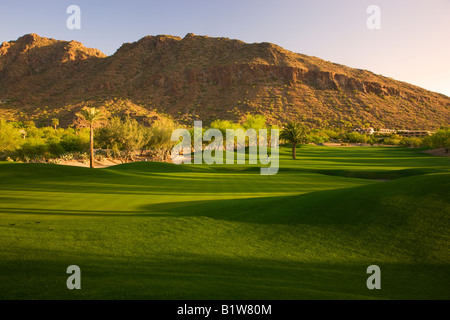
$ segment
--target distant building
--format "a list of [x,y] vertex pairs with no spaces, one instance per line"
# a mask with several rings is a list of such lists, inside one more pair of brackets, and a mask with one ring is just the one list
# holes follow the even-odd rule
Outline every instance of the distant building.
[[382,134],[392,134],[396,132],[396,130],[392,129],[379,129],[377,133]]
[[352,131],[357,132],[361,134],[368,134],[370,135],[374,133],[374,129],[371,127],[369,128],[357,128]]
[[371,127],[369,128],[356,128],[352,131],[362,134],[370,134],[368,135],[377,134],[394,134],[396,133],[401,136],[408,137],[420,137],[429,136],[433,134],[431,131],[419,130],[406,130],[384,129],[380,129],[376,131]]
[[428,136],[432,135],[432,132],[428,131],[420,130],[398,130],[397,133],[398,135],[406,137],[421,137]]

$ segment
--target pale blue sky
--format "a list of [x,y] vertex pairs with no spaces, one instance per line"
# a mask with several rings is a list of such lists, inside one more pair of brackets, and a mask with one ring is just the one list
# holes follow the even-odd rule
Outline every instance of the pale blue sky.
[[[228,37],[249,42],[272,42],[292,51],[315,56],[334,62],[370,71],[414,84],[450,96],[450,0],[250,0],[166,0],[162,1],[126,0],[0,0],[0,42],[14,40],[28,32],[61,40],[76,40],[90,47],[98,48],[106,54],[111,55],[125,42],[133,42],[147,35],[169,34],[182,37],[189,32],[201,35]],[[67,7],[74,4],[81,8],[81,30],[68,30],[66,26]],[[365,24],[369,15],[365,12],[369,5],[378,5],[381,9],[381,30],[369,30]]]

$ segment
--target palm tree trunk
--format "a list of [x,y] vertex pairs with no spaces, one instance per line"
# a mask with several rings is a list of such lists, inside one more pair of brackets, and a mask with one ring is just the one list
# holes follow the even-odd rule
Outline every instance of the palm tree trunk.
[[292,155],[293,159],[296,159],[296,143],[293,143],[292,146]]
[[93,127],[91,123],[90,128],[90,168],[94,168],[94,153],[93,142],[94,138],[93,133]]

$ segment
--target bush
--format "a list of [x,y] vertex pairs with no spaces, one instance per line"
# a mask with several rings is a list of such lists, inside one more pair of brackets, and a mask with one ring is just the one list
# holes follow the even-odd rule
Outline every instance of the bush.
[[450,128],[445,128],[438,130],[436,133],[431,136],[424,139],[424,145],[434,149],[443,148],[445,148],[447,154],[449,152],[450,146]]
[[259,130],[265,128],[266,122],[266,118],[262,115],[252,115],[248,114],[246,119],[244,123],[242,123],[242,127],[247,130],[249,129],[253,129],[257,131],[255,132],[259,132]]
[[96,150],[94,156],[95,160],[101,162],[105,160],[106,159],[111,157],[109,152],[99,149],[101,150]]
[[381,142],[385,145],[401,145],[402,141],[401,137],[400,137],[397,135],[393,135],[390,137],[386,138]]
[[77,136],[75,133],[69,132],[63,134],[60,141],[61,147],[67,152],[81,152],[88,151],[89,149],[89,134],[90,133],[85,130],[81,130]]
[[151,135],[149,141],[146,146],[154,150],[156,150],[159,155],[161,160],[168,158],[170,149],[177,143],[171,140],[172,133],[176,126],[175,122],[169,118],[161,118],[153,123],[151,129]]
[[[120,118],[116,117],[111,119],[107,125],[99,130],[98,131],[98,140],[104,147],[108,148],[117,149],[116,151],[120,151],[124,153],[125,159],[132,159],[134,151],[143,149],[148,143],[152,135],[150,129],[145,127],[134,119],[127,117],[122,121]],[[170,134],[169,139],[170,139],[172,130],[169,130]],[[122,156],[121,152],[120,155],[116,152],[117,156]],[[165,128],[166,130],[171,128]]]
[[0,121],[0,158],[4,158],[12,153],[19,148],[23,141],[21,137],[20,129],[14,127],[13,123],[6,122],[3,118]]
[[26,162],[32,159],[43,159],[50,155],[48,150],[48,146],[45,139],[39,138],[27,138],[20,148],[16,151],[17,156]]
[[226,134],[226,130],[228,129],[232,129],[237,130],[235,129],[239,129],[242,127],[240,125],[227,120],[215,120],[215,121],[211,123],[210,127],[216,129],[218,129],[222,133],[225,138]]
[[318,132],[313,134],[308,135],[308,142],[317,144],[321,144],[330,140],[329,136],[322,132]]
[[65,153],[66,152],[64,148],[61,146],[60,141],[58,137],[49,137],[46,142],[48,151],[50,156],[53,157],[59,157]]
[[320,131],[327,136],[330,138],[328,139],[337,139],[339,135],[338,133],[332,130],[329,130],[328,129]]
[[66,161],[70,161],[74,160],[74,154],[72,153],[65,153],[67,154],[63,154],[61,157],[62,160]]
[[423,145],[423,141],[421,138],[413,137],[406,137],[402,139],[401,144],[402,145],[408,147],[412,147],[416,148],[421,146]]
[[83,153],[77,154],[76,160],[77,159],[83,161],[84,165],[85,164],[89,163],[90,159],[90,155],[88,153],[84,152]]
[[373,145],[377,143],[378,143],[378,139],[374,136],[373,135],[369,137],[368,138],[367,143],[371,144],[369,145]]
[[348,132],[350,133],[346,133],[344,137],[345,141],[346,141],[350,143],[365,143],[369,140],[367,136],[363,134],[357,133],[359,132]]

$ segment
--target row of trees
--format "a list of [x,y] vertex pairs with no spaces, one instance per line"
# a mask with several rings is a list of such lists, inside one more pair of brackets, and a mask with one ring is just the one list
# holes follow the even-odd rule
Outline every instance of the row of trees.
[[141,155],[145,149],[159,150],[161,159],[167,158],[170,150],[173,145],[171,138],[172,133],[176,128],[175,122],[167,117],[154,122],[150,127],[145,126],[137,121],[128,116],[124,119],[116,117],[107,120],[104,112],[95,108],[84,108],[76,115],[89,127],[90,135],[90,167],[94,168],[94,131],[96,127],[100,127],[97,134],[98,138],[98,144],[103,148],[110,149],[116,157],[120,158],[122,162],[132,161],[134,152],[141,149]]
[[368,143],[372,145],[376,143],[390,145],[401,145],[409,147],[426,147],[434,149],[444,148],[446,153],[448,153],[450,148],[450,127],[442,128],[434,133],[433,135],[424,137],[404,137],[394,134],[387,137],[380,138],[373,135],[367,135],[354,132],[340,132],[340,133],[330,130],[317,130],[311,134],[307,127],[300,123],[295,122],[291,122],[284,126],[279,138],[292,145],[292,155],[293,159],[296,159],[296,148],[298,144],[315,143],[321,143],[329,141],[332,139],[339,141],[353,143]]
[[[162,160],[167,158],[174,144],[171,140],[172,132],[176,129],[175,124],[171,119],[165,118],[156,122],[149,128],[128,117],[123,120],[117,117],[115,117],[106,121],[106,116],[101,110],[94,108],[85,108],[77,114],[83,124],[89,127],[90,135],[90,166],[92,169],[94,162],[94,130],[99,127],[97,134],[97,140],[101,147],[112,150],[114,154],[119,156],[124,161],[132,160],[133,153],[137,150],[143,151],[148,148],[160,150],[160,156]],[[227,129],[237,129],[242,128],[247,130],[251,128],[257,131],[266,127],[266,118],[261,115],[248,115],[243,123],[235,123],[225,120],[217,120],[212,123],[211,127],[219,130],[225,135]],[[194,129],[191,129],[191,135],[194,136]],[[191,139],[192,143],[195,140]]]
[[172,146],[171,135],[176,126],[175,122],[168,118],[161,118],[150,124],[145,125],[129,117],[122,119],[118,117],[108,118],[101,110],[92,108],[84,108],[78,115],[79,119],[77,128],[57,128],[56,122],[50,127],[37,128],[31,120],[25,123],[0,121],[0,159],[10,158],[25,161],[47,161],[62,158],[75,158],[81,160],[88,159],[92,168],[94,164],[94,159],[102,154],[101,150],[93,151],[97,149],[108,149],[108,155],[123,162],[132,160],[135,150],[150,149],[163,160],[167,157],[168,153]]
[[37,128],[33,122],[22,123],[14,122],[8,122],[4,120],[0,120],[0,160],[8,156],[25,160],[32,158],[50,158],[59,156],[65,152],[80,153],[86,151],[89,145],[89,132],[84,129],[76,129],[72,128],[64,129],[61,128],[55,129],[51,127]]
[[[111,156],[124,162],[132,160],[136,151],[152,150],[162,160],[168,158],[170,151],[175,143],[171,141],[172,132],[179,127],[171,118],[162,118],[150,124],[145,125],[129,117],[122,118],[116,117],[108,118],[104,111],[94,108],[84,108],[77,115],[82,128],[58,128],[60,121],[52,121],[52,127],[36,128],[33,122],[19,123],[13,123],[0,120],[0,159],[8,156],[27,161],[30,158],[47,159],[60,157],[66,153],[86,153],[92,168],[94,166],[95,148],[108,150]],[[299,144],[314,143],[318,144],[330,141],[337,141],[353,143],[379,143],[417,147],[445,148],[448,153],[450,146],[450,129],[446,128],[437,131],[433,136],[422,138],[407,138],[394,135],[383,138],[352,132],[330,130],[311,130],[305,125],[295,122],[289,122],[282,128],[280,136],[281,142],[292,144],[292,157],[296,160],[296,150]],[[251,129],[276,128],[267,126],[265,117],[260,115],[248,115],[242,123],[237,123],[225,120],[216,120],[210,126],[225,134],[227,129]],[[191,129],[191,135],[194,135],[194,129]]]

